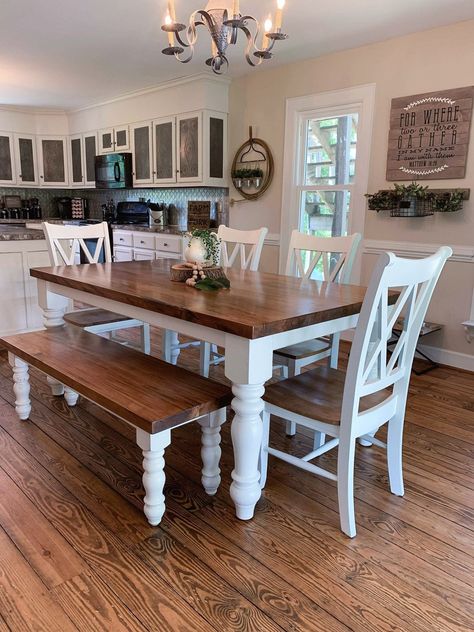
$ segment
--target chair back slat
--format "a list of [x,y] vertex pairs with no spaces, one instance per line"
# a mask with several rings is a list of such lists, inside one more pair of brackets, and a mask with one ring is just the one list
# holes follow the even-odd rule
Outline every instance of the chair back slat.
[[304,280],[309,280],[319,263],[322,267],[322,276],[324,281],[346,283],[350,281],[353,264],[362,236],[358,233],[345,237],[330,237],[326,238],[310,235],[294,230],[291,236],[285,274],[292,277],[295,273]]
[[[258,270],[261,255],[265,238],[268,232],[267,227],[252,231],[242,231],[234,229],[221,225],[218,230],[218,236],[221,241],[221,262],[224,267],[232,267],[239,257],[241,269],[254,271]],[[229,250],[233,244],[232,250],[229,256]]]
[[[82,252],[89,264],[97,264],[103,251],[104,257],[105,262],[112,262],[112,257],[109,237],[108,226],[106,222],[84,226],[77,226],[54,224],[44,222],[42,225],[46,238],[50,259],[52,265],[73,265],[75,262],[75,256],[78,249]],[[97,240],[92,253],[85,240]]]
[[[361,398],[378,392],[384,389],[392,389],[386,400],[394,393],[399,399],[397,405],[400,411],[404,411],[412,363],[419,335],[433,292],[446,260],[452,255],[452,249],[443,246],[433,255],[421,260],[410,260],[398,258],[392,253],[385,253],[380,256],[368,287],[356,330],[349,360],[343,399],[341,424],[353,424],[352,420],[358,418]],[[387,355],[387,344],[392,336],[392,331],[396,321],[403,312],[404,323],[400,336],[392,352]],[[400,292],[394,305],[389,305],[389,297],[393,291]],[[388,419],[380,419],[383,424]]]

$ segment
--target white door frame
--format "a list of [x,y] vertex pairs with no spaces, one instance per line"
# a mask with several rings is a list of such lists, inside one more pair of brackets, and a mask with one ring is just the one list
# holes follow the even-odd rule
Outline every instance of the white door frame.
[[[359,114],[357,150],[357,166],[355,183],[351,187],[351,210],[349,218],[349,231],[364,234],[365,214],[366,205],[364,195],[367,192],[376,84],[367,84],[343,89],[287,99],[286,108],[284,158],[281,221],[281,237],[279,267],[280,274],[284,274],[291,231],[299,228],[299,217],[300,205],[296,189],[301,168],[301,144],[305,140],[301,137],[300,128],[301,121],[314,111],[316,116],[334,113],[341,109],[350,108]],[[356,284],[360,278],[361,257],[360,252],[353,266],[353,280]],[[343,184],[339,188],[347,188]]]

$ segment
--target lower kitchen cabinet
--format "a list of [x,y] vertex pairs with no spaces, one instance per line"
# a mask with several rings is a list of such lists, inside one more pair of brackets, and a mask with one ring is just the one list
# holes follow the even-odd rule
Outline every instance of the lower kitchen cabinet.
[[26,240],[24,241],[0,241],[0,312],[2,316],[0,320],[0,336],[41,328],[43,324],[43,315],[38,305],[36,280],[29,275],[30,268],[49,266],[50,262],[45,240]]
[[171,259],[182,259],[184,250],[184,239],[181,235],[159,234],[143,231],[131,231],[117,230],[113,232],[114,254],[114,259],[116,262],[149,260],[153,260],[162,258]]

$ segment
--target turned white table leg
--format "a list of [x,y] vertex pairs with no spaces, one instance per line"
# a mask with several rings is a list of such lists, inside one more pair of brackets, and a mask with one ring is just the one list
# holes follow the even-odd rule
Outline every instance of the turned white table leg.
[[[63,326],[65,325],[64,314],[69,304],[69,300],[62,296],[48,292],[46,281],[38,280],[38,302],[43,311],[43,322],[46,329]],[[65,391],[64,385],[53,377],[47,375],[47,381],[51,389],[53,396],[62,396]],[[69,388],[69,396],[68,404],[73,405],[77,402],[78,394],[73,404],[69,404],[69,400],[72,401],[74,392]]]
[[171,441],[171,432],[168,430],[152,435],[142,430],[137,428],[136,433],[136,439],[138,446],[143,450],[143,465],[144,473],[142,479],[145,492],[144,503],[144,511],[149,523],[153,526],[157,526],[160,522],[165,510],[165,500],[163,492],[165,481],[164,467],[165,463],[164,458],[164,451]]
[[68,405],[68,406],[73,407],[75,406],[78,400],[79,396],[79,394],[75,391],[68,387],[64,386],[64,397]]
[[232,402],[232,407],[235,413],[231,429],[231,433],[234,450],[234,469],[232,473],[233,481],[230,488],[230,495],[235,504],[237,517],[243,520],[247,520],[253,517],[255,506],[261,495],[260,481],[260,474],[258,470],[258,463],[262,438],[262,422],[261,415],[264,408],[262,397],[264,390],[263,384],[254,385],[246,384],[233,384],[232,389],[235,396]]
[[180,354],[179,341],[178,333],[174,331],[164,329],[162,336],[162,359],[167,362],[176,365]]
[[11,353],[8,354],[10,364],[13,371],[13,388],[15,395],[15,410],[21,420],[28,420],[31,410],[31,404],[29,396],[30,391],[29,374],[29,367],[27,363]]
[[226,420],[226,409],[224,408],[207,415],[203,418],[198,420],[202,430],[201,439],[202,444],[201,451],[201,456],[203,465],[201,482],[207,494],[212,495],[216,494],[221,481],[219,463],[220,463],[221,451],[220,445],[221,437],[220,432],[221,426]]

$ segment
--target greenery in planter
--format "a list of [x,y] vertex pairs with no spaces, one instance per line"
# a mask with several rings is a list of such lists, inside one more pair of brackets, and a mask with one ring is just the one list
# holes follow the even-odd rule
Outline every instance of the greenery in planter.
[[410,183],[412,184],[406,185],[400,185],[396,183],[394,184],[396,197],[400,199],[414,198],[419,199],[425,199],[434,195],[428,191],[428,186],[423,187],[415,182]]
[[246,168],[236,169],[231,176],[235,179],[243,179],[258,178],[262,178],[264,174],[262,169],[258,168],[254,169]]
[[197,238],[201,240],[206,250],[206,259],[209,261],[213,261],[214,265],[219,265],[220,253],[220,246],[221,240],[216,233],[206,229],[196,229],[189,235],[190,239],[189,244],[193,238]]
[[393,209],[398,203],[398,198],[395,191],[385,191],[381,190],[376,193],[372,194],[366,194],[365,196],[368,200],[368,204],[369,210],[374,210],[378,211],[389,210]]
[[435,212],[455,212],[461,210],[463,205],[464,195],[462,191],[455,190],[453,191],[435,196]]

